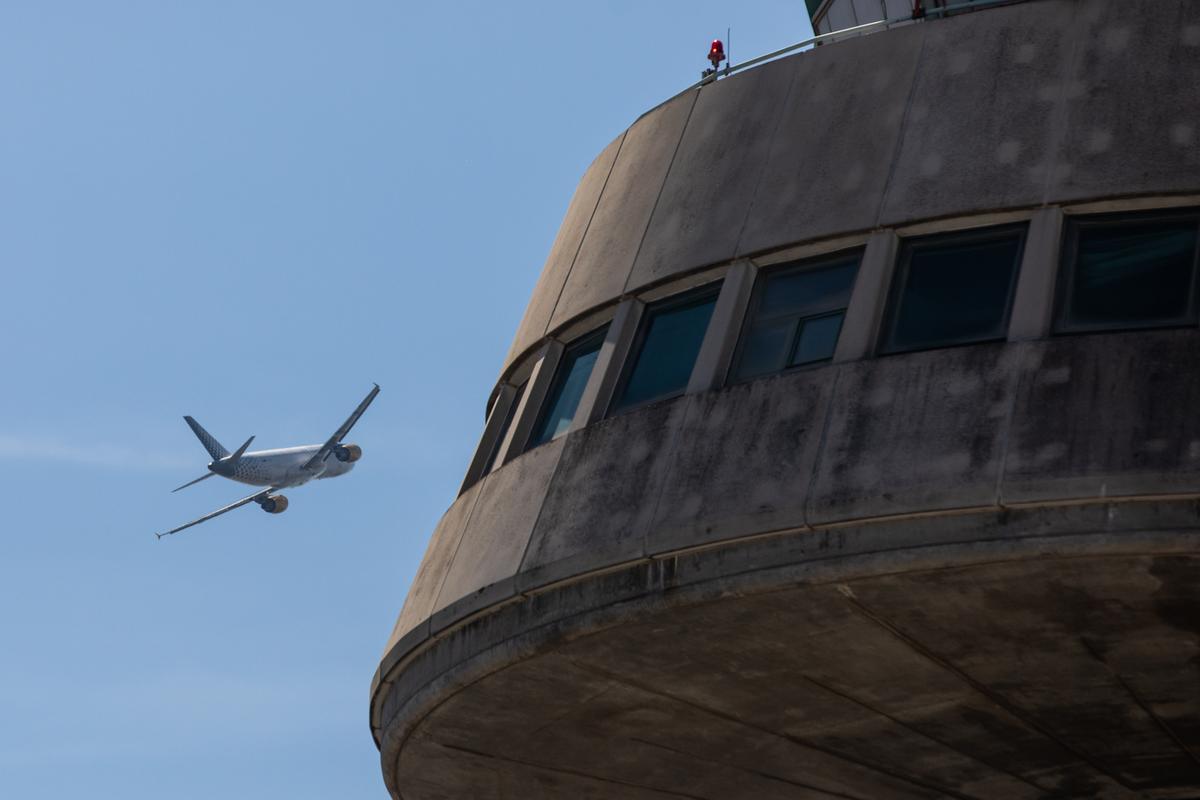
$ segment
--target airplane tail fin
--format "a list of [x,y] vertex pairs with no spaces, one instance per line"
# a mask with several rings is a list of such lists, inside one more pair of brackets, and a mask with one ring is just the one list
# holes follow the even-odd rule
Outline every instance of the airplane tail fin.
[[229,451],[224,448],[221,444],[198,423],[191,416],[184,416],[184,419],[215,462],[229,455]]

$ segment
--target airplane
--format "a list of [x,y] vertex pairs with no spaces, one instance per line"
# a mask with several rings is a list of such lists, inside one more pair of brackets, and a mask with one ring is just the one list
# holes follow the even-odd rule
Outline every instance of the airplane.
[[183,418],[214,460],[208,464],[209,472],[171,491],[175,492],[217,475],[239,482],[266,488],[185,524],[162,533],[155,534],[158,539],[181,531],[252,502],[258,503],[266,513],[279,514],[288,508],[288,499],[277,490],[299,486],[311,480],[336,477],[348,473],[362,456],[362,448],[355,444],[342,444],[343,440],[380,391],[377,383],[349,417],[324,444],[246,452],[255,437],[251,436],[232,455],[190,415]]

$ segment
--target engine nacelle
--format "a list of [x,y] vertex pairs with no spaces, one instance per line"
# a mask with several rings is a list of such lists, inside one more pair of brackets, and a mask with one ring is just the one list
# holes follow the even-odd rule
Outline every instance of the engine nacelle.
[[285,496],[281,495],[275,495],[273,496],[268,496],[261,504],[262,509],[268,513],[276,514],[281,513],[288,508],[289,502]]
[[361,447],[355,444],[340,445],[334,449],[334,454],[338,461],[345,463],[352,463],[358,461],[362,456],[363,451]]

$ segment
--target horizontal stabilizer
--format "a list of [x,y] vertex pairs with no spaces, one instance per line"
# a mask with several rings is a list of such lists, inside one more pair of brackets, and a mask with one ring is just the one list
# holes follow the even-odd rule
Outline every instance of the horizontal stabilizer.
[[252,435],[236,451],[229,457],[228,461],[233,464],[236,464],[240,459],[254,439],[256,437]]
[[176,492],[184,488],[188,487],[213,476],[216,473],[209,472],[172,490],[172,492]]

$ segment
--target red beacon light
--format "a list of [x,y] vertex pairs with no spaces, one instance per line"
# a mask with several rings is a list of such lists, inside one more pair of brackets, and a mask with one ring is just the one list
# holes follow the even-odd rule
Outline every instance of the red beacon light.
[[717,39],[712,41],[707,59],[712,63],[713,70],[717,69],[720,62],[726,60],[724,46],[721,40]]

